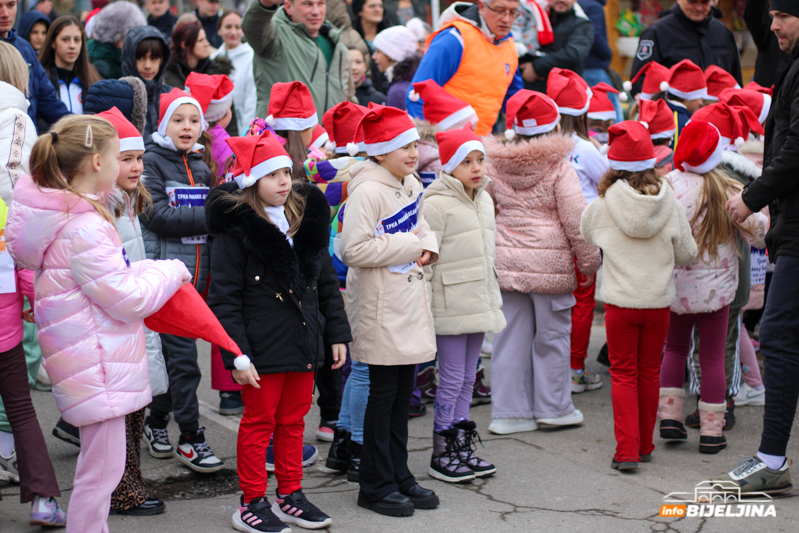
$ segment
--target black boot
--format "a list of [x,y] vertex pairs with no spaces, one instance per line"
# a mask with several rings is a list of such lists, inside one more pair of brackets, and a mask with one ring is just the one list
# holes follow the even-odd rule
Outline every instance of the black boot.
[[349,441],[349,463],[347,473],[347,480],[350,482],[358,483],[359,479],[360,459],[361,455],[362,445],[351,439]]
[[343,473],[347,472],[349,465],[349,454],[348,450],[351,437],[351,433],[345,430],[336,428],[334,438],[329,451],[329,454],[325,464],[327,468],[338,471]]

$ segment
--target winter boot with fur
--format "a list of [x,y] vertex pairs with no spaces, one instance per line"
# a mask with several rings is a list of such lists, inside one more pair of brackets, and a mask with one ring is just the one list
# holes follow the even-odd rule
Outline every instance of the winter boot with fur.
[[715,454],[726,448],[727,444],[726,438],[722,433],[722,429],[724,422],[725,412],[727,407],[726,403],[712,404],[701,401],[699,402],[700,424],[700,442],[699,449],[700,453],[709,454]]
[[458,430],[459,454],[462,462],[472,470],[476,477],[484,477],[493,475],[496,471],[495,465],[478,457],[475,453],[476,449],[475,438],[482,446],[482,442],[476,428],[476,422],[463,420],[455,424],[454,428]]
[[455,428],[441,431],[434,431],[433,440],[433,451],[429,470],[429,474],[434,478],[451,483],[460,483],[467,482],[475,478],[475,473],[461,458],[460,454],[459,431]]
[[660,435],[663,440],[687,440],[687,431],[682,421],[683,417],[683,406],[685,393],[683,389],[679,388],[661,388],[658,406],[658,417],[660,420]]

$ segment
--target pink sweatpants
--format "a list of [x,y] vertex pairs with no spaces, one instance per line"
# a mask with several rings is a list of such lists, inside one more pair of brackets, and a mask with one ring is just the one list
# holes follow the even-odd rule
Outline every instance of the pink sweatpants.
[[746,329],[743,325],[740,329],[740,339],[739,343],[740,349],[740,362],[742,366],[748,367],[748,370],[742,373],[743,380],[750,386],[758,389],[763,386],[758,360],[757,362],[756,352]]
[[81,427],[80,432],[81,450],[78,457],[72,495],[69,503],[66,533],[108,533],[109,529],[107,523],[112,495],[123,476],[126,459],[126,434],[125,415],[101,422]]

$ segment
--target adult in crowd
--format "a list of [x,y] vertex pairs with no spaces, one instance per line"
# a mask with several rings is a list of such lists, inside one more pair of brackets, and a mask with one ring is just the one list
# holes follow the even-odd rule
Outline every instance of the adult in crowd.
[[577,0],[553,0],[550,7],[549,16],[554,34],[554,41],[550,44],[542,46],[531,62],[522,64],[521,70],[526,88],[546,93],[548,75],[552,68],[560,68],[570,70],[582,75],[587,60],[594,44],[594,26],[580,7],[576,4]]
[[145,0],[144,7],[148,14],[147,19],[147,24],[156,28],[163,34],[168,44],[169,44],[178,18],[170,11],[170,4],[169,0]]
[[20,18],[18,35],[29,42],[37,54],[40,52],[46,38],[51,22],[50,18],[38,10],[24,12]]
[[[506,100],[524,86],[518,68],[518,60],[516,48],[510,36],[512,24],[519,13],[519,0],[478,0],[477,4],[458,2],[452,4],[441,16],[440,28],[428,39],[429,46],[413,79],[413,83],[432,79],[449,93],[471,105],[478,115],[479,120],[475,130],[478,135],[486,135],[491,131]],[[424,118],[422,100],[414,101],[407,99],[406,106],[410,115],[417,118]]]
[[340,38],[341,42],[349,49],[355,47],[362,50],[364,54],[370,54],[369,47],[358,32],[352,27],[352,20],[347,2],[344,0],[326,0],[326,18],[328,22],[341,31]]
[[243,33],[255,52],[253,66],[258,98],[256,113],[259,117],[267,117],[271,86],[277,82],[300,81],[309,87],[317,112],[320,116],[333,106],[345,100],[355,101],[348,48],[341,41],[341,31],[325,21],[326,0],[287,0],[280,6],[282,0],[252,0],[246,10],[242,24]]
[[782,50],[775,34],[771,29],[772,19],[769,13],[769,0],[747,0],[743,17],[747,27],[758,50],[755,66],[754,81],[764,87],[770,87],[774,85],[778,62],[791,59],[790,55]]
[[240,132],[242,136],[256,116],[256,94],[255,83],[252,66],[254,54],[252,47],[247,43],[242,42],[243,33],[241,27],[242,17],[238,12],[226,10],[219,17],[219,33],[223,40],[222,46],[212,55],[212,59],[218,60],[221,55],[231,60],[233,70],[229,76],[234,83],[233,100],[236,112],[236,117]]
[[406,25],[411,19],[416,18],[426,21],[429,17],[429,10],[430,2],[425,0],[384,0],[384,7],[390,18],[396,20],[396,24]]
[[59,16],[53,8],[53,0],[30,0],[29,5],[29,10],[35,10],[45,15],[49,18],[51,22],[54,22]]
[[776,263],[760,327],[760,349],[765,359],[764,385],[766,389],[762,436],[758,452],[744,462],[740,462],[735,470],[722,477],[720,481],[735,482],[745,492],[777,493],[791,489],[789,463],[785,457],[799,397],[799,267],[799,176],[796,171],[799,160],[799,38],[799,3],[794,0],[771,0],[770,10],[773,20],[771,27],[776,35],[781,50],[792,55],[792,61],[781,62],[777,72],[772,105],[766,124],[762,175],[727,202],[727,210],[734,223],[741,223],[750,215],[768,206],[771,218],[770,229],[766,237],[769,260]]
[[[743,86],[739,51],[733,34],[722,21],[717,19],[711,11],[713,0],[678,0],[674,6],[661,14],[661,18],[641,34],[637,52],[633,62],[631,78],[648,62],[655,61],[666,67],[670,68],[684,59],[690,59],[703,70],[712,65],[717,65],[734,76],[739,85]],[[633,93],[640,92],[642,80],[633,85]]]
[[220,12],[220,0],[196,0],[197,9],[194,12],[206,33],[206,37],[211,46],[216,49],[222,45],[223,41],[218,32],[218,27]]
[[371,80],[366,74],[369,67],[369,56],[366,56],[362,50],[355,47],[349,48],[353,81],[355,88],[355,94],[360,105],[367,106],[371,103],[385,105],[386,98],[385,94],[375,89]]
[[386,97],[386,105],[405,110],[406,95],[409,91],[410,83],[418,68],[422,57],[418,52],[416,35],[405,27],[399,25],[385,29],[378,34],[374,41],[375,52],[372,57],[380,72],[385,75],[388,82]]
[[137,5],[126,1],[120,1],[110,4],[103,8],[93,19],[92,37],[87,44],[87,48],[89,60],[103,78],[108,79],[118,79],[121,75],[121,50],[128,32],[131,28],[146,25],[146,19]]
[[49,123],[54,123],[64,115],[69,114],[68,110],[58,98],[45,70],[39,62],[32,46],[23,38],[17,36],[13,27],[16,19],[17,9],[17,0],[0,0],[0,40],[11,44],[18,50],[29,67],[29,77],[27,97],[30,104],[27,111],[34,123],[39,115]]
[[[612,52],[609,46],[606,25],[605,10],[606,0],[578,0],[578,5],[594,25],[594,41],[586,61],[582,76],[589,86],[594,86],[602,82],[614,86],[608,71],[612,57]],[[616,114],[616,122],[624,121],[621,104],[617,94],[609,92],[607,94],[613,104]]]
[[[392,19],[387,17],[382,0],[352,0],[351,4],[353,29],[362,37],[368,48],[368,54],[371,58],[375,52],[374,40],[379,33],[388,28],[396,25]],[[388,81],[384,73],[380,71],[377,62],[372,62],[370,75],[372,82],[376,89],[382,92],[386,92],[388,88]]]

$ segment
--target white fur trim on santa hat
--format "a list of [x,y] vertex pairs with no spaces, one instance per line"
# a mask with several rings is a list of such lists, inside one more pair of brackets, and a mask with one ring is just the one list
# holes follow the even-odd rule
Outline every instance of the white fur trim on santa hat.
[[591,88],[587,88],[586,91],[588,97],[587,98],[585,105],[582,109],[569,108],[565,107],[558,107],[558,113],[573,116],[580,116],[586,113],[590,106],[590,102],[593,95]]
[[285,155],[280,155],[262,162],[256,165],[251,168],[249,176],[243,173],[233,178],[241,190],[254,184],[257,180],[274,172],[282,168],[292,168],[293,164],[292,159]]
[[383,155],[404,147],[410,143],[420,139],[418,131],[415,127],[413,127],[390,140],[373,144],[365,143],[366,151],[367,155],[372,156]]
[[606,121],[607,120],[612,120],[616,118],[616,113],[614,109],[610,111],[594,112],[589,112],[587,115],[588,118],[594,120]]
[[145,147],[143,137],[129,137],[125,138],[120,138],[120,152],[123,152],[133,150],[139,150],[144,151]]
[[661,139],[672,138],[676,131],[676,127],[675,129],[669,130],[663,132],[655,133],[651,134],[650,136],[653,140],[656,139]]
[[470,140],[461,145],[447,163],[442,165],[442,170],[448,174],[451,174],[469,154],[473,151],[479,151],[485,155],[485,149],[482,142],[475,140]]
[[452,129],[460,129],[468,122],[472,122],[473,127],[477,123],[478,119],[476,112],[470,105],[459,110],[440,121],[437,125],[441,131],[446,131]]
[[[362,142],[358,143],[354,143],[350,142],[345,146],[335,148],[335,153],[342,154],[347,154],[353,156],[353,157],[359,153],[366,152],[366,145]],[[353,153],[351,153],[351,149],[356,151]]]
[[[725,143],[725,138],[720,137],[717,145],[711,156],[702,164],[696,167],[692,166],[686,162],[683,163],[683,168],[688,172],[692,172],[698,174],[704,174],[712,170],[722,162]],[[726,144],[729,144],[729,139],[726,139]]]
[[208,128],[208,124],[205,119],[200,105],[195,99],[189,96],[182,96],[171,102],[166,111],[164,116],[159,123],[157,131],[163,136],[166,136],[167,125],[177,108],[184,104],[190,104],[195,106],[198,110],[200,114],[202,125],[202,130],[204,131]]
[[[517,124],[513,124],[513,129],[517,134],[531,136],[549,132],[556,128],[560,120],[560,116],[556,120],[551,123],[547,124],[538,125],[536,119],[524,119],[521,126]],[[506,139],[507,137],[507,131],[506,133]]]
[[[275,118],[271,115],[270,116],[274,122],[270,124],[275,131],[303,131],[309,128],[315,127],[318,123],[317,113],[314,112],[310,117],[304,118],[293,117]],[[267,118],[267,123],[269,123],[269,118]]]
[[608,159],[609,164],[612,169],[619,171],[640,172],[654,168],[657,158],[653,158],[648,160],[636,161],[617,161],[612,159]]
[[764,102],[758,119],[761,124],[765,122],[768,116],[772,103],[772,97],[767,94],[762,94]]
[[327,132],[323,132],[316,140],[311,143],[311,146],[317,148],[321,148],[326,145],[327,141],[329,140],[329,136]]
[[667,90],[668,93],[676,96],[685,100],[708,99],[707,88],[698,89],[694,91],[686,92],[681,91],[671,86],[669,86]]

